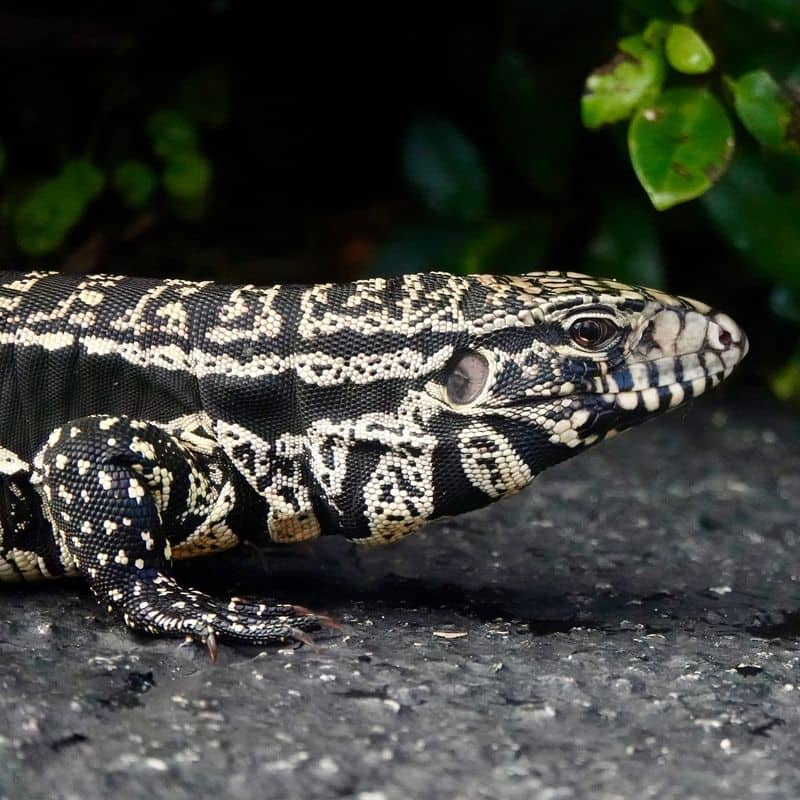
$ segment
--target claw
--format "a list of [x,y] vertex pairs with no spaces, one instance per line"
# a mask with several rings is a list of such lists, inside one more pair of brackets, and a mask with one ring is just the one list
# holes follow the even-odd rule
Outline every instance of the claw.
[[314,615],[315,621],[322,627],[339,632],[343,630],[343,626],[330,616],[324,615]]
[[342,626],[331,617],[324,614],[319,614],[303,606],[297,605],[292,605],[292,610],[296,616],[307,617],[312,617],[314,622],[318,623],[322,627],[338,631],[342,630]]
[[211,628],[205,638],[205,643],[208,649],[211,661],[216,663],[218,659],[218,644],[215,632]]
[[308,634],[298,628],[291,628],[289,631],[289,635],[292,639],[301,643],[313,649],[318,649],[315,640]]

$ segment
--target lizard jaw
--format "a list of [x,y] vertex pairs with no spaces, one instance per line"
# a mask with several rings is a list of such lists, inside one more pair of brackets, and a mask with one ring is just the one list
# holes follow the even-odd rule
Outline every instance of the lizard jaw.
[[622,364],[608,373],[594,378],[592,388],[608,405],[629,412],[639,410],[650,412],[671,409],[692,398],[698,397],[727,378],[748,352],[749,343],[742,329],[727,315],[713,311],[704,314],[694,310],[682,312],[673,308],[662,308],[643,320],[641,327],[632,334],[632,344]]

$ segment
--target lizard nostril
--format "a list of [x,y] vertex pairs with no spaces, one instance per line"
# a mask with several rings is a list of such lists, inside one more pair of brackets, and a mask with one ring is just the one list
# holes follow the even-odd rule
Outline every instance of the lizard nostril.
[[708,337],[708,343],[712,348],[724,351],[731,351],[737,347],[746,353],[746,338],[742,331],[736,323],[726,315],[721,313],[716,313],[711,318],[709,322]]

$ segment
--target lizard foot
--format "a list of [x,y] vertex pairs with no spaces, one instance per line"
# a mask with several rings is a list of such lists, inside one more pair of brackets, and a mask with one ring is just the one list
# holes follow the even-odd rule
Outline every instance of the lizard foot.
[[98,599],[112,612],[119,612],[130,628],[155,634],[185,636],[207,644],[212,657],[217,653],[217,639],[259,645],[285,641],[303,641],[305,633],[329,622],[299,606],[266,603],[242,598],[217,599],[198,591],[181,587],[168,573],[173,546],[193,542],[196,548],[226,549],[236,542],[224,520],[233,502],[234,492],[221,476],[177,438],[148,423],[115,416],[82,417],[54,431],[38,458],[33,480],[40,486],[45,506],[55,534],[79,572],[85,576]]
[[315,614],[304,607],[286,604],[273,604],[235,597],[225,600],[217,599],[196,590],[182,588],[169,576],[157,571],[145,571],[133,575],[127,573],[123,588],[119,585],[106,593],[109,611],[120,611],[126,624],[133,629],[154,634],[183,635],[206,644],[213,659],[216,655],[218,639],[258,645],[290,641],[307,641],[305,632],[336,625],[329,618]]

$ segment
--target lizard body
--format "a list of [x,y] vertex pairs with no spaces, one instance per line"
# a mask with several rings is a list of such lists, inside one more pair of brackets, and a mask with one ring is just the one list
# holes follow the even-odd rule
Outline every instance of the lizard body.
[[461,276],[433,273],[314,286],[224,286],[215,283],[37,273],[0,273],[0,581],[83,575],[99,599],[134,629],[214,641],[216,636],[255,643],[302,637],[319,619],[300,607],[232,598],[222,601],[179,586],[170,575],[170,561],[224,550],[243,542],[296,542],[339,533],[358,543],[381,544],[401,538],[430,520],[476,508],[521,489],[545,468],[660,412],[676,407],[722,381],[747,352],[747,339],[732,319],[694,300],[571,273],[533,273],[523,276]]

